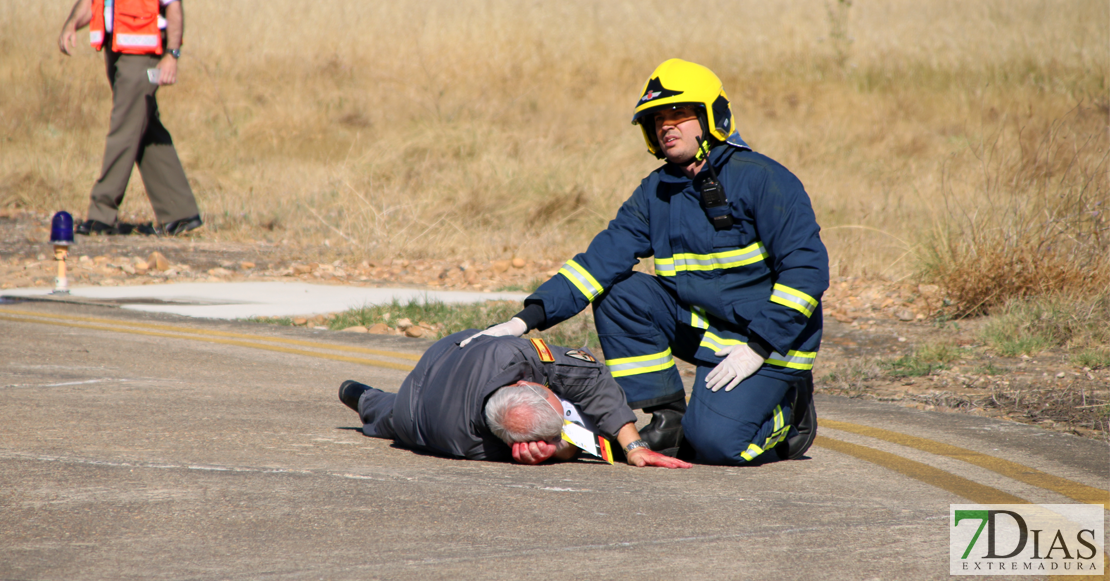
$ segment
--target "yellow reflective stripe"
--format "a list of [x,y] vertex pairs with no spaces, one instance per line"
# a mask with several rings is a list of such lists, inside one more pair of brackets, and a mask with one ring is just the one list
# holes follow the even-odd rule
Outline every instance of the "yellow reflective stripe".
[[774,448],[778,444],[784,440],[789,431],[790,426],[785,423],[781,405],[777,405],[773,413],[773,424],[774,428],[772,432],[764,441],[762,446],[751,443],[745,451],[741,453],[741,457],[746,461],[751,461],[768,449]]
[[721,338],[710,332],[706,331],[703,336],[702,340],[699,347],[706,347],[714,351],[718,351],[729,345],[742,345],[747,343],[739,340]]
[[705,310],[701,307],[693,306],[691,308],[691,326],[695,328],[704,329],[708,329],[709,327]]
[[655,271],[658,276],[674,276],[675,274],[674,258],[660,258],[656,257],[654,260]]
[[663,352],[647,355],[606,360],[606,366],[613,377],[620,377],[648,373],[663,370],[675,366],[670,347]]
[[656,273],[661,276],[672,276],[681,271],[704,271],[728,269],[743,266],[764,260],[768,256],[761,241],[743,248],[725,252],[706,254],[681,253],[668,258],[655,258]]
[[681,253],[674,256],[676,270],[701,271],[732,268],[762,261],[767,255],[761,242],[757,242],[744,248],[726,252],[706,254]]
[[764,446],[764,449],[770,449],[775,447],[780,443],[785,440],[788,434],[790,426],[786,426],[773,432],[767,439]]
[[[817,353],[792,350],[786,355],[774,352],[769,355],[765,362],[777,366],[801,370],[811,370],[814,365]],[[729,345],[743,345],[747,343],[739,340],[722,338],[706,330],[699,346],[707,348],[714,351],[718,351]]]
[[787,425],[772,433],[771,437],[768,439],[773,439],[775,444],[782,441],[786,436],[791,426]]
[[775,352],[769,355],[766,363],[783,367],[801,370],[812,370],[817,353],[815,352],[806,352],[791,350],[785,355]]
[[817,301],[807,294],[787,286],[776,283],[773,288],[773,292],[769,301],[795,309],[802,313],[807,317],[811,316],[818,305]]
[[751,461],[755,458],[762,454],[764,450],[755,444],[753,443],[743,452],[741,452],[741,457],[747,461]]
[[560,269],[559,273],[565,276],[591,302],[604,290],[594,277],[585,269],[574,261],[570,260]]
[[[763,448],[766,449],[770,449],[775,447],[785,439],[789,432],[791,426],[785,425],[772,432],[765,441]],[[781,418],[781,410],[778,410],[780,416]]]

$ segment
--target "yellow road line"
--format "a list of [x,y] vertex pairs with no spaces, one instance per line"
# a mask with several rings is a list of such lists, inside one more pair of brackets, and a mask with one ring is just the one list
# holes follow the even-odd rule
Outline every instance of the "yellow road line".
[[0,313],[9,313],[20,315],[67,321],[79,321],[137,328],[141,330],[155,329],[200,335],[207,335],[264,341],[303,346],[322,348],[418,361],[421,356],[405,353],[372,349],[362,347],[330,344],[292,339],[209,330],[177,326],[152,324],[142,322],[120,321],[111,319],[62,315],[55,315],[15,309],[0,309]]
[[825,427],[871,437],[933,454],[963,461],[992,471],[1015,480],[1055,492],[1083,503],[1100,504],[1106,509],[1110,509],[1110,492],[1078,483],[1061,477],[1056,476],[1010,461],[924,438],[899,433],[883,429],[844,422],[821,419],[818,427]]
[[[155,324],[123,322],[110,319],[53,315],[14,309],[0,309],[0,319],[170,338],[189,339],[377,366],[408,371],[414,366],[390,362],[289,348],[236,339],[246,339],[363,353],[418,361],[420,356],[389,351],[272,337]],[[875,438],[938,455],[965,461],[1022,482],[1056,492],[1084,503],[1102,504],[1107,509],[1109,492],[1070,481],[1009,461],[931,440],[877,428],[832,420],[819,420],[820,426]],[[814,445],[856,457],[886,468],[980,504],[1029,504],[1026,500],[930,466],[883,451],[818,435]],[[156,332],[149,329],[156,329],[169,332]],[[230,337],[235,339],[220,339],[215,337]]]
[[[911,460],[883,451],[822,436],[818,436],[814,441],[814,445],[849,455],[895,471],[912,478],[947,491],[957,496],[968,499],[977,504],[1031,504],[1026,500],[1009,494],[1000,490],[971,481],[925,464]],[[846,425],[861,428],[867,427],[825,420],[819,420],[819,426],[849,431],[840,426]],[[1049,576],[1050,581],[1067,579],[1072,580],[1104,579],[1107,577],[1081,576]],[[1110,557],[1104,552],[1104,570],[1110,570]],[[925,442],[932,442],[921,438],[916,438]],[[825,424],[839,424],[836,427]],[[894,432],[888,434],[902,435]]]
[[[10,316],[0,311],[0,319],[41,324],[45,324],[75,328],[81,328],[170,338],[191,340],[246,347],[292,354],[301,355],[389,368],[404,371],[411,371],[414,366],[405,364],[359,357],[355,357],[326,353],[239,340],[200,336],[191,336],[167,332],[148,331],[140,329],[63,321],[48,321],[27,317]],[[320,348],[326,348],[331,347],[324,344],[314,344]]]
[[[28,322],[173,338],[190,339],[377,366],[407,371],[413,369],[412,365],[289,348],[255,342],[262,341],[370,354],[418,361],[419,355],[290,339],[163,325],[128,322],[100,318],[54,315],[14,309],[0,309],[0,318]],[[819,420],[820,426],[875,438],[934,454],[964,461],[1022,482],[1055,492],[1081,502],[1097,504],[1110,508],[1110,492],[1084,485],[1013,462],[927,439],[876,428],[831,420]],[[870,461],[974,500],[970,493],[983,498],[1018,498],[1006,493],[893,454],[820,436],[816,444]],[[1019,499],[985,503],[1027,503]],[[6,313],[26,315],[32,318],[11,316]],[[103,325],[75,323],[74,321],[98,323]],[[149,329],[158,329],[170,332],[156,332]],[[215,337],[229,337],[235,339],[219,339]],[[255,341],[233,340],[250,339]]]
[[979,504],[1030,504],[1028,501],[991,487],[983,485],[925,464],[911,460],[883,451],[822,436],[818,436],[814,441],[815,445],[856,457],[903,474]]

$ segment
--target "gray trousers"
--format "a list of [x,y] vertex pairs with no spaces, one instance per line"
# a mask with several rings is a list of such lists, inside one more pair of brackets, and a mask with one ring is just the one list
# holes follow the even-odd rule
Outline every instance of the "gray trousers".
[[388,439],[394,439],[396,435],[393,425],[393,409],[397,394],[382,391],[372,387],[363,393],[358,403],[360,418],[364,424],[363,431],[366,436]]
[[106,71],[113,91],[113,105],[101,173],[93,188],[87,218],[109,224],[115,223],[133,167],[137,164],[157,221],[162,224],[199,215],[199,210],[169,133],[160,121],[155,94],[158,86],[149,82],[146,71],[158,64],[160,57],[153,55],[134,55],[117,53],[105,48]]

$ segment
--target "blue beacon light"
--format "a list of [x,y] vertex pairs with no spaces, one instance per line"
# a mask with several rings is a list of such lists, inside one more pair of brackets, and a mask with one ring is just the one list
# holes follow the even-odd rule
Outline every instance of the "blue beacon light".
[[67,246],[74,242],[74,233],[73,218],[68,212],[60,211],[53,215],[51,233],[51,243],[55,245],[63,245]]
[[58,264],[57,276],[55,280],[55,288],[52,294],[69,294],[65,262],[68,252],[68,246],[74,243],[74,233],[73,218],[68,212],[60,211],[53,216],[51,230],[51,242],[54,247],[54,257]]

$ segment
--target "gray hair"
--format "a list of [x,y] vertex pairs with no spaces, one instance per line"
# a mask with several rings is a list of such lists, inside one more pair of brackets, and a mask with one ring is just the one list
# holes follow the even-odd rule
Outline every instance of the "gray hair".
[[520,442],[549,441],[559,437],[563,424],[562,416],[540,392],[536,387],[523,383],[501,387],[488,399],[485,408],[485,415],[488,425],[497,437],[509,445]]

